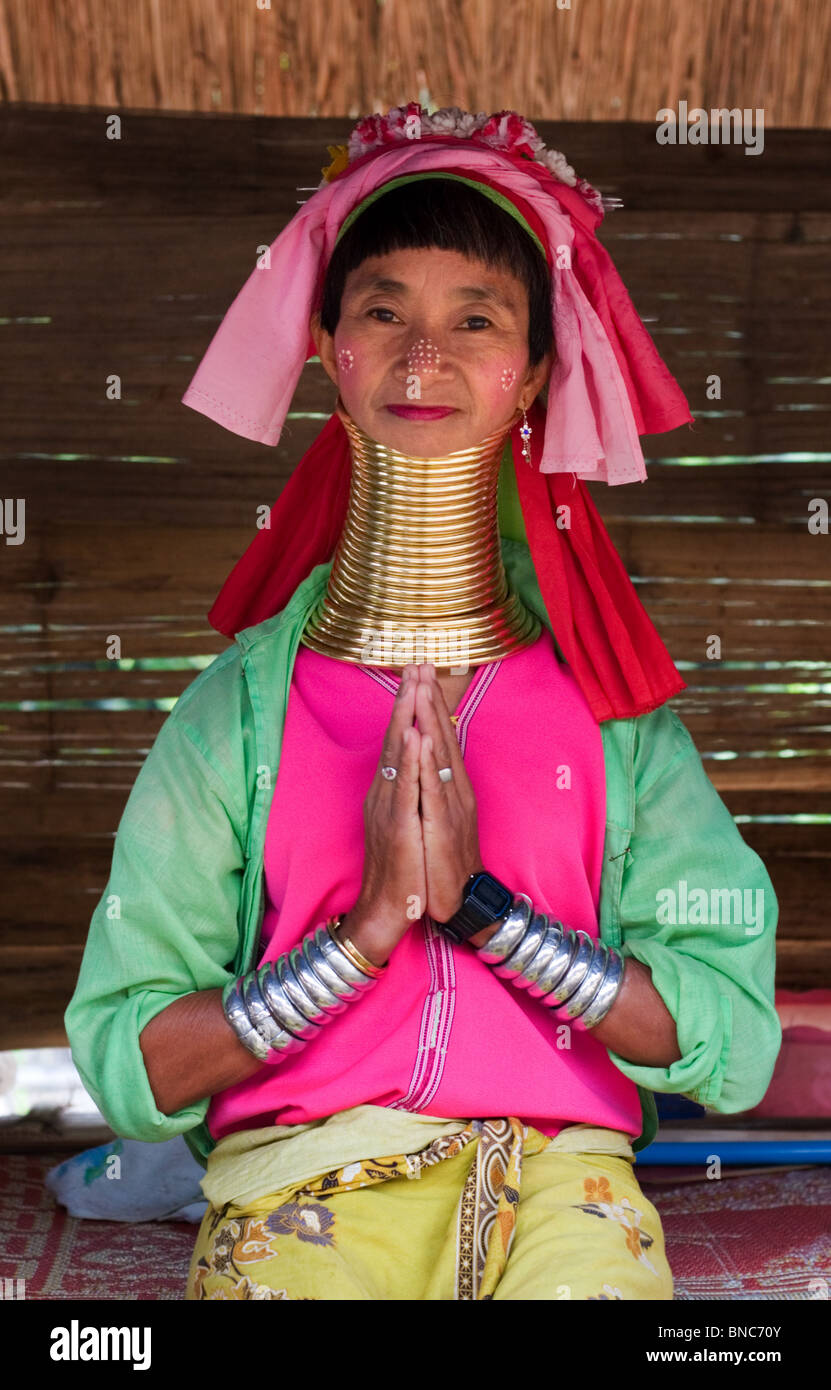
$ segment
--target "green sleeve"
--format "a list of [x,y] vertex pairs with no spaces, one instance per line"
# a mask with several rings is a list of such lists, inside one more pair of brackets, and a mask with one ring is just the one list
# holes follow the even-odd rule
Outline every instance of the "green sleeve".
[[[664,706],[637,721],[635,753],[635,816],[620,897],[621,952],[649,966],[654,985],[676,1023],[681,1058],[667,1067],[637,1065],[610,1050],[611,1060],[635,1083],[658,1092],[676,1092],[718,1112],[740,1112],[759,1104],[770,1082],[781,1043],[781,1026],[774,1005],[778,903],[762,859],[744,842],[728,809],[711,782],[688,730],[672,708]],[[690,898],[695,889],[704,889],[699,908]],[[686,882],[687,904],[684,910],[681,880]],[[731,897],[719,890],[736,890]]]
[[[75,991],[64,1017],[73,1058],[83,1083],[116,1134],[139,1140],[162,1141],[191,1129],[206,1117],[208,1097],[170,1116],[158,1111],[146,1072],[139,1039],[145,1025],[174,1000],[186,994],[222,986],[229,977],[238,942],[238,914],[244,866],[244,811],[241,802],[242,783],[230,788],[220,770],[228,759],[242,683],[233,649],[217,658],[185,691],[162,726],[136,778],[117,829],[108,883],[93,913]],[[191,719],[201,709],[205,717]]]

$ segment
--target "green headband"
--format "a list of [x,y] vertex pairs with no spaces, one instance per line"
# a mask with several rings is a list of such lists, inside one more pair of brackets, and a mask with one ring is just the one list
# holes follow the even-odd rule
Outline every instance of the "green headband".
[[453,180],[464,183],[488,197],[517,221],[532,239],[547,263],[545,248],[539,238],[511,200],[489,186],[459,175],[438,171],[401,176],[391,180],[372,192],[350,211],[340,228],[335,241],[335,247],[354,221],[371,203],[394,187],[411,183],[417,180],[441,178]]

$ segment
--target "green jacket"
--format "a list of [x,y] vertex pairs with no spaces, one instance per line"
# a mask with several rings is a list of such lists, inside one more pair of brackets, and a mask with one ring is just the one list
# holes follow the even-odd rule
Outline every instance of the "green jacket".
[[[169,1116],[157,1110],[138,1039],[147,1022],[181,995],[215,988],[255,965],[264,905],[263,860],[266,826],[276,778],[292,672],[301,633],[328,580],[332,561],[315,566],[280,614],[246,629],[185,689],[165,721],[136,779],[118,826],[109,881],[94,911],[75,993],[65,1013],[65,1025],[79,1075],[110,1126],[121,1136],[160,1142],[181,1133],[202,1164],[215,1144],[205,1123],[207,1097]],[[612,1062],[639,1087],[644,1128],[633,1149],[646,1148],[657,1132],[654,1091],[680,1093],[718,1112],[741,1112],[759,1103],[771,1080],[782,1037],[774,1002],[776,899],[762,859],[743,841],[733,819],[709,779],[688,730],[666,703],[647,715],[601,722],[607,786],[607,820],[599,915],[600,938],[644,963],[676,1023],[681,1058],[668,1067],[638,1065],[610,1051]],[[763,891],[764,918],[752,925],[720,924],[662,923],[657,894],[682,888],[751,890],[749,904]],[[502,553],[509,582],[552,631],[527,544],[503,534]]]

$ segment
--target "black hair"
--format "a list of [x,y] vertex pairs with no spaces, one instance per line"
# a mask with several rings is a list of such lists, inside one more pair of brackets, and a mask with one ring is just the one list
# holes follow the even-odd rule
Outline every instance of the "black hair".
[[321,326],[333,336],[340,317],[341,301],[347,275],[369,257],[384,254],[394,249],[435,248],[458,251],[467,257],[479,259],[490,267],[507,269],[526,286],[529,310],[528,342],[530,367],[536,366],[549,351],[555,354],[551,315],[551,284],[547,261],[522,226],[490,198],[460,181],[439,178],[418,180],[392,189],[363,209],[340,239],[327,266],[320,307]]

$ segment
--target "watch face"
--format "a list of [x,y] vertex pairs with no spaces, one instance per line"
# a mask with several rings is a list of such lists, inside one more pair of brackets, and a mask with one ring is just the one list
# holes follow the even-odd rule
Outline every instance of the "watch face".
[[489,917],[492,921],[505,914],[509,909],[513,900],[512,893],[488,873],[480,873],[471,885],[468,904],[475,909],[477,908]]

